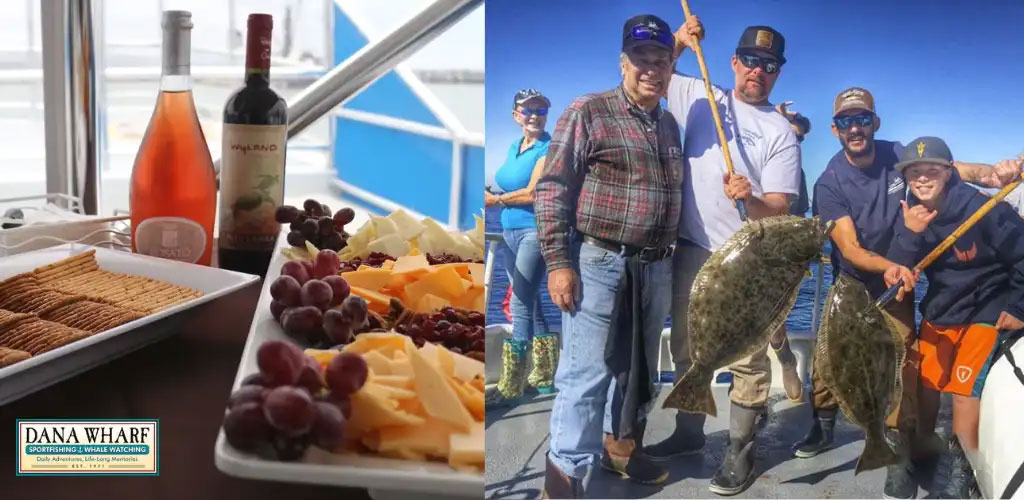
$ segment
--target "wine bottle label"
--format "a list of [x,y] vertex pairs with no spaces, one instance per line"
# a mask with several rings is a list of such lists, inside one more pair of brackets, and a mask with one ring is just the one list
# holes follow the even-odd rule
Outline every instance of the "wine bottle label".
[[281,228],[275,219],[275,209],[283,203],[286,132],[286,125],[253,125],[223,124],[220,212],[220,246],[229,249],[253,251],[272,251]]
[[174,217],[154,217],[142,221],[138,226],[135,233],[135,247],[140,254],[192,263],[197,263],[206,250],[207,243],[205,230],[201,225],[189,219]]

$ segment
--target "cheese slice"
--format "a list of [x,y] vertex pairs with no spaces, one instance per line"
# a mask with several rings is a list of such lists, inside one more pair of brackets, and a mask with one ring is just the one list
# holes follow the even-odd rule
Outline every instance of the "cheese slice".
[[484,264],[476,263],[469,263],[468,267],[471,277],[474,286],[481,287],[485,286],[485,268]]
[[[379,238],[387,235],[394,234],[398,235],[399,233],[398,229],[393,220],[382,216],[370,215],[377,237]],[[402,238],[403,240],[407,240],[409,238]]]
[[[385,385],[401,389],[413,389],[413,383],[411,377],[399,375],[380,375],[375,372],[371,380],[376,384]],[[390,372],[391,364],[392,360],[387,360]]]
[[400,400],[414,398],[416,397],[416,393],[411,390],[403,389],[381,384],[377,384],[372,378],[364,385],[364,389],[369,391],[378,396],[390,399]]
[[414,382],[417,394],[427,414],[437,419],[450,423],[459,431],[469,431],[475,421],[447,381],[447,377],[441,374],[439,370],[430,364],[416,348],[406,345],[406,350],[415,374]]
[[398,209],[391,213],[388,217],[394,224],[398,233],[403,239],[408,240],[416,238],[426,227],[402,209]]
[[[409,338],[403,335],[392,333],[367,332],[358,334],[353,342],[342,348],[342,352],[350,352],[364,355],[371,351],[376,351],[390,360],[394,360],[394,353],[397,351],[403,351],[403,356],[408,344],[416,347]],[[398,373],[394,371],[394,365],[392,364],[390,374],[408,376],[406,373]]]
[[463,382],[470,382],[479,377],[483,377],[485,373],[485,364],[479,361],[460,354],[455,354],[448,351],[453,360],[453,368],[451,374],[456,378]]
[[450,377],[448,379],[449,384],[456,393],[462,403],[470,412],[477,421],[483,421],[485,417],[485,413],[484,398],[483,394],[465,385],[461,382],[454,378]]
[[428,293],[421,297],[414,309],[418,312],[425,313],[432,313],[452,305],[450,300]]
[[369,267],[363,269],[361,265],[360,270],[341,273],[341,277],[345,279],[351,287],[357,287],[375,292],[389,284],[392,278],[392,271],[387,269],[381,269]]
[[449,464],[453,466],[460,465],[484,465],[484,437],[485,433],[483,423],[479,423],[466,433],[452,433],[450,439]]
[[401,426],[422,424],[425,420],[397,409],[398,403],[371,391],[360,390],[350,396],[352,407],[351,418],[348,419],[348,435],[353,436],[360,436],[368,431],[390,426]]
[[379,439],[380,451],[388,451],[404,449],[432,456],[448,458],[450,446],[450,437],[454,430],[450,424],[433,418],[429,418],[422,424],[413,426],[384,428],[380,430]]
[[425,256],[421,255],[407,255],[398,257],[391,272],[396,275],[411,274],[425,274],[431,271],[431,267],[428,262]]
[[414,379],[415,375],[412,365],[408,358],[402,358],[400,359],[392,359],[390,362],[392,374],[403,376],[409,378],[410,380]]
[[373,376],[384,375],[389,375],[391,371],[390,364],[390,360],[378,351],[374,350],[362,354],[363,358],[366,362],[371,371]]
[[390,259],[386,259],[382,264],[380,268],[383,269],[393,269],[394,265],[395,265],[395,261]]
[[391,233],[379,237],[368,244],[367,249],[371,252],[379,252],[396,257],[406,255],[410,249],[407,241],[402,239],[397,233]]

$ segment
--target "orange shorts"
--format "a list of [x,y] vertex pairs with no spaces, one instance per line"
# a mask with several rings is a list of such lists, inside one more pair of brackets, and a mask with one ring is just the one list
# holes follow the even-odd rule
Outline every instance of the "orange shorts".
[[938,326],[923,320],[919,341],[919,347],[921,358],[921,379],[924,386],[931,389],[971,397],[980,397],[982,387],[990,365],[990,359],[995,349],[997,338],[997,331],[992,325],[978,324],[955,326]]

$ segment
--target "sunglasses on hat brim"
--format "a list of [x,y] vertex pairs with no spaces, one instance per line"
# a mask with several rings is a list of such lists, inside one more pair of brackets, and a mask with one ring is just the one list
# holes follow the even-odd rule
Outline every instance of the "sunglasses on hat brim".
[[674,47],[674,37],[671,33],[663,31],[659,29],[653,29],[644,23],[643,25],[634,26],[631,30],[631,37],[635,40],[642,41],[653,40],[670,47]]

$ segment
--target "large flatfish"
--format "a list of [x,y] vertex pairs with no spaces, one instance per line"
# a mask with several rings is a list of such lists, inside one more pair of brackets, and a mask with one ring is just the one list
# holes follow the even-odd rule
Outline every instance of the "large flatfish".
[[691,292],[687,321],[692,366],[674,386],[663,406],[695,413],[717,414],[710,383],[715,370],[738,361],[764,347],[772,333],[784,322],[794,303],[798,289],[811,261],[820,255],[824,243],[833,226],[832,221],[822,227],[817,217],[775,216],[747,223],[707,260],[696,276]]
[[822,380],[836,398],[845,418],[865,430],[865,445],[856,467],[855,474],[896,463],[900,459],[885,439],[885,419],[895,408],[902,394],[901,369],[905,355],[904,344],[896,328],[874,303],[863,283],[842,273],[832,286],[827,296],[816,347],[816,367]]

